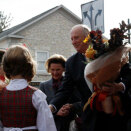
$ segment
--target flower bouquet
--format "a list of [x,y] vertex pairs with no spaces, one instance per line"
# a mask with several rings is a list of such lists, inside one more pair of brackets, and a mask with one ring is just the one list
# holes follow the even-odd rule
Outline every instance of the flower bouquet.
[[108,40],[103,38],[102,35],[101,31],[97,30],[98,31],[91,31],[84,41],[82,42],[86,43],[90,42],[91,44],[87,50],[86,51],[85,55],[87,59],[89,62],[87,65],[85,69],[85,75],[88,85],[88,83],[92,83],[93,87],[89,86],[89,87],[93,93],[84,107],[84,111],[87,106],[89,103],[91,108],[95,107],[97,110],[106,112],[107,113],[111,113],[116,112],[117,109],[120,114],[124,114],[123,113],[121,109],[121,104],[119,96],[116,94],[112,95],[108,95],[107,93],[102,91],[102,87],[103,85],[105,86],[107,82],[112,83],[114,83],[118,76],[119,76],[121,69],[122,68],[124,64],[128,62],[128,54],[130,50],[131,52],[131,46],[127,44],[127,42],[124,43],[123,40],[128,39],[128,36],[124,34],[127,30],[131,28],[131,25],[126,25],[124,21],[123,20],[121,25],[120,23],[120,28],[115,28],[110,31],[110,36],[112,37]]

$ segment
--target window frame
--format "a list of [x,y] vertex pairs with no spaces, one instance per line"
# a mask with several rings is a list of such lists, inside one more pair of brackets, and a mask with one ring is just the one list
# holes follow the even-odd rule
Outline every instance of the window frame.
[[[45,64],[46,61],[49,57],[49,52],[48,51],[38,50],[35,52],[35,56],[37,64],[38,64],[39,60],[38,62],[37,56],[38,58],[38,53],[46,53],[47,54],[47,58],[44,60],[43,60]],[[41,75],[46,74],[48,74],[45,68],[45,70],[39,70],[37,66],[36,70],[36,74],[43,74]],[[45,66],[44,64],[43,66]]]

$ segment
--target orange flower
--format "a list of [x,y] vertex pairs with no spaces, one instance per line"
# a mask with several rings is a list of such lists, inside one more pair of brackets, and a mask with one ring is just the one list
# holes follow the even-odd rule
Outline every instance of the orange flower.
[[103,43],[107,43],[108,41],[108,39],[103,39]]
[[96,52],[92,47],[90,48],[88,48],[85,53],[85,56],[90,59],[94,59],[94,54],[95,56]]

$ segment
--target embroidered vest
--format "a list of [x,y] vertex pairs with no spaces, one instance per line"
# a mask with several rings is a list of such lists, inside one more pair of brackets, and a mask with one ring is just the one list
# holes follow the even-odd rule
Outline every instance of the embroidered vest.
[[33,106],[32,101],[32,96],[35,90],[36,92],[37,88],[29,86],[26,86],[28,87],[21,90],[15,91],[10,91],[5,88],[4,88],[0,94],[0,116],[4,127],[19,127],[19,128],[31,126],[35,126],[36,124],[37,111],[36,110]]

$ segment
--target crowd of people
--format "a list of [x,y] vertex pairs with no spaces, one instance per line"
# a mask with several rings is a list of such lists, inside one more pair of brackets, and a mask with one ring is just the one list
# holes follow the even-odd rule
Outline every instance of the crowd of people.
[[[94,83],[89,81],[86,76],[86,66],[88,62],[85,53],[90,46],[91,41],[83,42],[88,35],[90,33],[88,27],[82,24],[73,26],[70,33],[71,37],[72,44],[77,52],[67,59],[63,56],[59,54],[54,54],[48,58],[45,65],[47,72],[51,74],[51,79],[47,81],[41,82],[39,87],[40,89],[30,86],[29,83],[35,75],[36,69],[36,64],[31,55],[29,51],[26,47],[19,45],[14,45],[10,47],[2,53],[0,60],[1,60],[0,74],[2,83],[0,86],[0,110],[1,130],[6,131],[20,131],[24,130],[31,131],[31,130],[36,131],[99,131],[130,131],[131,129],[131,66],[128,60],[122,66],[120,72],[117,77],[113,82],[109,81],[102,85],[100,90],[101,94],[109,95],[106,97],[101,96],[101,98],[104,98],[101,103],[98,98],[100,97],[94,97],[96,93],[95,87]],[[113,100],[112,100],[110,96],[114,96],[117,100],[115,104]],[[101,109],[98,109],[98,104],[101,105]],[[112,110],[110,105],[111,103],[113,107],[113,112]],[[108,97],[111,100],[109,105]]]

